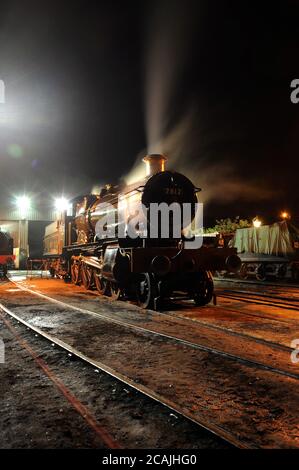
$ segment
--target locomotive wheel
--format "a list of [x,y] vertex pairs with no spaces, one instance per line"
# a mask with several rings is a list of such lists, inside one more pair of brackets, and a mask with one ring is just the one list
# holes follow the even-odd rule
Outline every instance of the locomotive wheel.
[[82,271],[82,281],[85,288],[87,290],[91,289],[93,285],[93,270],[90,266],[84,265],[83,264]]
[[240,278],[245,280],[246,279],[248,278],[248,272],[247,267],[245,263],[244,262],[241,266],[239,273]]
[[95,269],[93,274],[95,286],[98,292],[102,295],[106,295],[107,289],[107,281],[102,278],[99,271]]
[[80,283],[80,265],[77,263],[73,263],[71,269],[71,275],[72,283],[76,285],[79,285]]
[[256,275],[256,279],[260,281],[265,281],[266,279],[266,265],[262,264],[257,268]]
[[278,271],[277,275],[278,279],[282,279],[286,276],[287,270],[287,269],[286,265],[281,265],[278,270]]
[[292,263],[291,267],[291,271],[292,281],[298,281],[299,277],[299,271],[298,266],[294,263]]
[[210,272],[205,272],[203,273],[199,273],[202,277],[199,282],[199,284],[198,288],[196,292],[194,292],[193,297],[194,301],[197,306],[203,306],[209,303],[212,299],[214,290],[214,286],[212,276]]
[[147,309],[154,309],[154,302],[157,292],[157,288],[155,280],[152,274],[148,273],[142,273],[138,282],[136,286],[136,293],[138,305],[142,308]]

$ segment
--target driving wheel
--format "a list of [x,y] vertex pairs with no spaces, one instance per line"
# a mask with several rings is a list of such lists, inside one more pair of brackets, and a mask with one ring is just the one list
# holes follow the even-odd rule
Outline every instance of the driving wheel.
[[88,290],[92,288],[93,282],[93,269],[89,266],[87,265],[83,265],[82,270],[82,281],[85,288],[86,289]]
[[93,272],[95,286],[98,292],[102,295],[106,295],[107,287],[107,281],[101,277],[100,271],[96,270],[94,270],[94,274]]
[[140,276],[138,281],[136,285],[136,293],[138,305],[142,308],[147,309],[154,309],[154,301],[157,294],[157,288],[155,280],[152,274],[148,273],[142,273]]
[[197,306],[203,306],[209,303],[212,299],[214,290],[214,286],[212,276],[210,272],[206,271],[202,273],[199,273],[200,278],[198,284],[197,290],[194,292],[193,297],[194,301]]
[[76,285],[79,285],[80,283],[80,267],[79,263],[75,262],[72,264],[71,271],[71,275],[72,283]]

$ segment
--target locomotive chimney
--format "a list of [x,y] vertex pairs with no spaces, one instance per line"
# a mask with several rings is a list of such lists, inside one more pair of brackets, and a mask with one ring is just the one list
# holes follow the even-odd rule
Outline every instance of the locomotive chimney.
[[166,155],[160,154],[149,154],[151,155],[146,155],[143,159],[146,165],[146,176],[151,176],[157,173],[162,172],[165,170],[165,163],[167,159]]

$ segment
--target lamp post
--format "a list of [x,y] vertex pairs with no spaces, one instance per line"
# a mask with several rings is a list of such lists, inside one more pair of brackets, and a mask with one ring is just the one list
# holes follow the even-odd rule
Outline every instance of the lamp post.
[[[258,229],[260,227],[262,223],[260,219],[259,219],[257,215],[253,220],[253,224],[254,228]],[[259,234],[257,230],[256,234],[257,246],[257,250],[259,254]]]

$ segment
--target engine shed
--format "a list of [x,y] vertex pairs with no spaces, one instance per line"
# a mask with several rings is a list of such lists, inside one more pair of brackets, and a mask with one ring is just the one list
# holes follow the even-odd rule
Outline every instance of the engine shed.
[[45,227],[55,219],[55,212],[46,200],[33,201],[32,206],[25,209],[17,208],[13,201],[6,200],[1,206],[0,211],[0,230],[5,233],[9,234],[13,240],[14,263],[16,269],[24,269],[26,266],[26,261],[29,256],[35,258],[42,257],[43,245],[42,240]]

